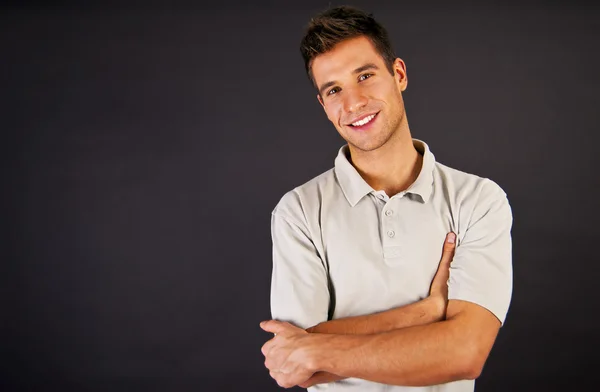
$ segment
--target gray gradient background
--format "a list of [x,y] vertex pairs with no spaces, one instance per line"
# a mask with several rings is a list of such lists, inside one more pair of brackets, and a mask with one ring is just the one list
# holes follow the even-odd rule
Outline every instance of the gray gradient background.
[[[332,167],[335,154],[343,142],[327,120],[304,73],[298,45],[306,21],[329,1],[225,3],[208,6],[13,6],[0,12],[1,157],[2,163],[0,321],[0,389],[8,391],[278,391],[264,367],[260,347],[268,337],[257,324],[268,317],[271,264],[270,211],[285,192]],[[404,96],[412,135],[427,142],[440,163],[493,179],[506,190],[514,212],[514,290],[511,310],[477,386],[477,391],[563,390],[593,380],[596,371],[598,294],[598,160],[597,149],[599,8],[553,2],[512,5],[366,1],[352,3],[373,12],[388,28],[398,54],[407,62],[409,86]]]

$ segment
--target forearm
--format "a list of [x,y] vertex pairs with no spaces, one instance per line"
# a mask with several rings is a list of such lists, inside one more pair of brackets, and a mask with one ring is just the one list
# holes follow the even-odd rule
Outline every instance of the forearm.
[[315,356],[315,368],[319,371],[332,373],[341,377],[354,377],[386,384],[412,386],[434,385],[463,379],[474,378],[470,361],[472,345],[464,338],[465,334],[460,328],[466,328],[457,320],[450,320],[430,324],[394,330],[378,334],[366,335],[333,335],[321,334],[313,336],[319,340],[319,351]]
[[438,321],[443,320],[445,313],[445,304],[444,299],[431,296],[417,302],[400,307],[381,312],[368,315],[343,318],[320,323],[306,330],[312,333],[335,334],[371,334],[389,331],[396,329],[427,324]]
[[[444,299],[431,296],[417,302],[389,310],[369,315],[351,317],[333,320],[321,323],[313,327],[307,329],[307,331],[312,333],[333,334],[370,334],[386,332],[391,330],[413,326],[422,325],[442,320],[445,314],[445,303]],[[347,377],[322,371],[315,374],[303,387],[308,387],[316,384],[327,383],[341,380]]]

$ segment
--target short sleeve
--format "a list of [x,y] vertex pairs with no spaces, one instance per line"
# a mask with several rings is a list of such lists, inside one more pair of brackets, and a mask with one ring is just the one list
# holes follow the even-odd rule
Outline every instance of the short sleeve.
[[475,303],[489,310],[504,324],[505,319],[512,296],[512,250],[511,229],[513,220],[511,208],[505,193],[499,186],[490,180],[486,180],[480,191],[476,204],[472,211],[467,229],[462,239],[458,244],[450,269],[449,290],[449,300],[456,299]]
[[327,320],[330,299],[328,287],[328,275],[324,264],[319,256],[306,228],[298,222],[294,221],[290,218],[274,212],[271,221],[271,227],[273,247],[273,263],[271,287],[271,311],[273,319],[290,322],[294,325],[305,329]]

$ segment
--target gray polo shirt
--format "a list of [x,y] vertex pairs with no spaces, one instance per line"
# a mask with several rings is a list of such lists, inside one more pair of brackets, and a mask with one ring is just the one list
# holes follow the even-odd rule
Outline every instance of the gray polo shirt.
[[[452,231],[457,234],[457,246],[448,281],[449,298],[470,301],[488,309],[503,323],[510,303],[512,286],[511,238],[512,214],[505,192],[493,181],[453,169],[438,163],[424,142],[413,139],[414,146],[424,156],[419,178],[406,190],[390,197],[383,191],[374,190],[365,182],[349,161],[347,144],[340,149],[333,168],[285,194],[272,212],[273,263],[271,293],[271,317],[306,328],[327,320],[369,314],[413,303],[428,296],[430,285],[438,266],[446,233]],[[428,391],[461,392],[474,390],[474,381],[467,380],[429,387],[394,387],[352,378],[333,383],[317,385],[308,391]]]

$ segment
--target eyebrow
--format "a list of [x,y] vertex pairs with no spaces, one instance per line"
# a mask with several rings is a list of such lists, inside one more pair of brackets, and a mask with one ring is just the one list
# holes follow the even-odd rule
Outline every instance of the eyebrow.
[[[358,74],[367,70],[378,70],[379,68],[378,66],[373,63],[368,63],[366,64],[361,66],[352,71],[353,74]],[[337,81],[331,81],[324,83],[319,89],[319,94],[322,96],[325,90],[328,88],[337,84]]]

